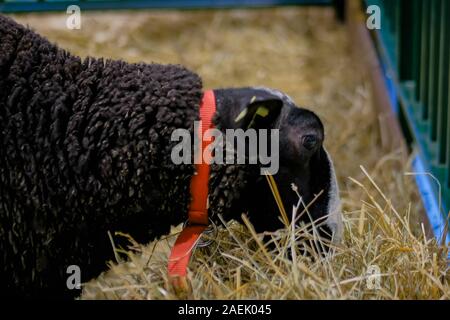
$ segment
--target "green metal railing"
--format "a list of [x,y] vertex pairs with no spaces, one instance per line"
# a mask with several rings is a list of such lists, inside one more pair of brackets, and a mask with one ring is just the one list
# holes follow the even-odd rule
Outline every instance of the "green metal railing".
[[[419,152],[418,161],[422,163],[421,168],[435,177],[440,183],[430,183],[434,197],[438,202],[442,194],[442,209],[437,209],[445,220],[450,209],[450,51],[450,0],[367,0],[365,5],[377,5],[381,10],[381,29],[374,31],[375,42],[384,68],[388,85],[392,92],[394,108],[408,133],[412,137]],[[426,206],[427,211],[432,209]]]
[[343,0],[78,0],[74,1],[62,0],[0,0],[0,12],[19,12],[42,11],[64,11],[70,5],[77,5],[83,10],[99,10],[122,9],[190,9],[213,8],[254,7],[264,7],[286,5],[330,5],[334,3],[338,6]]

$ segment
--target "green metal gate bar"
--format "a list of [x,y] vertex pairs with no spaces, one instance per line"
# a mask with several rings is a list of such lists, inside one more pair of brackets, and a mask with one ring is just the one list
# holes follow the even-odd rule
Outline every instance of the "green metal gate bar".
[[98,10],[121,9],[190,9],[213,8],[253,7],[265,7],[285,5],[329,5],[343,1],[341,0],[248,0],[156,0],[83,0],[79,1],[55,0],[0,0],[0,12],[19,12],[42,11],[65,11],[69,5],[77,5],[83,10]]
[[[445,219],[450,209],[450,58],[450,0],[365,0],[366,5],[377,5],[381,10],[381,30],[374,30],[379,55],[386,69],[386,77],[393,78],[395,85],[393,94],[397,100],[393,102],[398,104],[398,116],[406,119],[407,125],[405,129],[412,136],[419,151],[419,156],[424,165],[425,170],[437,178],[441,186],[442,202],[442,210],[438,209]],[[433,191],[435,199],[439,199],[439,186],[434,184]]]

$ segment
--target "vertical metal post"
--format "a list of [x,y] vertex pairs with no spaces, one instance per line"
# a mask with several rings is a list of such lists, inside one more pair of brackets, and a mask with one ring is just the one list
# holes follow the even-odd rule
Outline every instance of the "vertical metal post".
[[414,45],[416,40],[414,36],[410,29],[414,24],[412,20],[413,18],[413,2],[410,0],[400,0],[399,3],[400,6],[398,22],[399,29],[398,36],[399,43],[398,48],[398,63],[399,67],[400,81],[406,81],[411,80],[415,77],[413,73],[415,71],[412,67],[414,64],[414,59],[418,58],[413,54],[414,50]]
[[430,30],[430,38],[429,59],[430,63],[429,66],[428,99],[424,102],[428,108],[428,118],[430,122],[429,138],[433,142],[437,140],[437,104],[438,90],[439,68],[439,55],[440,53],[439,46],[441,26],[440,22],[441,18],[441,12],[440,14],[442,0],[430,0],[431,11]]
[[440,27],[441,31],[439,51],[440,49],[439,60],[439,72],[438,99],[437,103],[438,107],[437,116],[438,163],[440,164],[450,163],[448,162],[450,148],[447,148],[447,139],[448,141],[447,128],[450,114],[448,110],[450,106],[449,103],[450,65],[450,1],[446,0],[442,0],[440,10],[441,16]]
[[430,33],[430,11],[429,1],[422,1],[422,24],[421,37],[422,41],[421,44],[421,54],[420,87],[420,95],[419,99],[421,107],[421,117],[424,121],[428,119],[428,109],[426,104],[428,100],[428,82],[429,73],[428,75],[429,65],[429,55]]
[[421,56],[422,34],[421,32],[422,28],[422,4],[423,0],[412,0],[413,6],[412,12],[413,16],[411,23],[412,28],[413,40],[413,45],[412,49],[410,53],[412,56],[412,78],[415,84],[415,93],[414,98],[416,102],[420,99],[421,63]]

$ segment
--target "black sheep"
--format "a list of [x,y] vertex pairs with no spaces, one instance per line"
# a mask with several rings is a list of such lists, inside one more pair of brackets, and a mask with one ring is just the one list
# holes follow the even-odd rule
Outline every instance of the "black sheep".
[[[170,153],[177,143],[170,138],[175,129],[183,128],[193,133],[194,122],[199,118],[198,108],[202,97],[202,83],[198,76],[181,66],[149,64],[87,58],[83,60],[57,47],[32,31],[0,14],[0,282],[7,293],[20,295],[60,297],[73,294],[66,287],[68,265],[79,265],[82,272],[82,281],[86,281],[103,271],[113,252],[107,232],[121,231],[128,233],[139,242],[145,243],[168,232],[170,227],[185,220],[190,198],[189,184],[195,169],[191,164],[173,164]],[[324,139],[323,128],[319,118],[311,112],[297,107],[288,97],[277,91],[261,88],[215,89],[217,108],[215,124],[221,130],[248,126],[255,110],[255,105],[265,104],[270,114],[256,125],[260,127],[280,129],[280,171],[275,177],[287,209],[299,201],[289,184],[296,183],[306,204],[323,189],[323,194],[309,209],[314,220],[328,215],[327,225],[338,239],[341,233],[338,190],[332,164],[322,144]],[[210,214],[215,220],[220,212],[227,219],[239,218],[241,212],[247,212],[258,231],[273,230],[281,227],[274,201],[264,177],[259,174],[258,166],[241,164],[237,165],[212,165],[210,180]],[[235,121],[244,109],[248,111],[240,121]]]

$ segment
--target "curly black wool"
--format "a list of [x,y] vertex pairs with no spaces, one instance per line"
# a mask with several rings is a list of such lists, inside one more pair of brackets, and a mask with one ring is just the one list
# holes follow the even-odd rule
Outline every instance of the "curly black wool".
[[44,38],[0,14],[0,282],[10,294],[43,294],[48,296],[66,294],[67,265],[79,265],[83,281],[89,280],[106,268],[106,262],[113,254],[107,232],[121,231],[129,233],[138,241],[144,243],[169,231],[170,226],[181,222],[185,217],[189,201],[189,182],[194,170],[193,165],[173,165],[169,158],[175,142],[170,141],[171,133],[175,128],[193,129],[193,122],[198,119],[198,108],[202,95],[201,78],[179,65],[131,64],[121,61],[87,58],[83,60],[57,47]]

